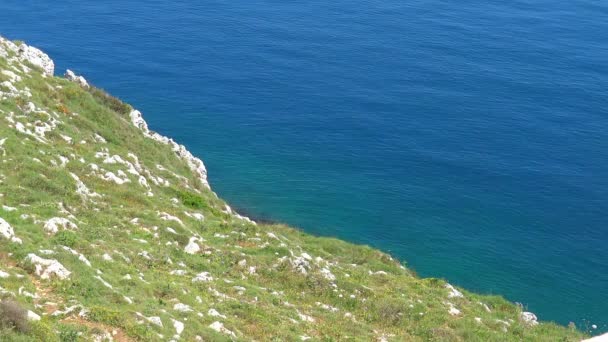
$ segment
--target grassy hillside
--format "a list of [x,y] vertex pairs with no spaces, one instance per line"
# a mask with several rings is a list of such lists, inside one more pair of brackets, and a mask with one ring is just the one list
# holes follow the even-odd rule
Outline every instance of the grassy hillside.
[[484,296],[453,288],[441,279],[420,279],[400,262],[375,249],[328,238],[315,237],[283,225],[255,223],[231,211],[207,186],[204,169],[175,145],[134,125],[138,117],[131,107],[93,87],[48,75],[22,47],[0,38],[0,296],[0,340],[15,341],[200,341],[247,340],[270,341],[359,341],[576,341],[585,336],[579,331],[549,323],[538,324],[517,306],[497,296]]

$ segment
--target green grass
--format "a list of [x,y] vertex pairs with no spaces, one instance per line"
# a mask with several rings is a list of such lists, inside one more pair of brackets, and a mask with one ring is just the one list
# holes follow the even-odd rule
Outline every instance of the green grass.
[[[192,342],[198,336],[206,340],[230,340],[231,336],[211,330],[208,326],[217,320],[236,335],[235,340],[294,341],[306,336],[315,341],[376,340],[383,336],[392,341],[577,341],[586,336],[584,332],[549,323],[531,326],[521,321],[519,307],[499,297],[479,295],[462,290],[464,298],[448,298],[445,280],[422,279],[400,262],[380,251],[334,239],[313,236],[281,224],[249,223],[225,212],[225,203],[203,185],[169,147],[146,137],[129,122],[130,106],[96,88],[86,89],[60,78],[43,77],[35,71],[29,74],[21,73],[23,80],[14,84],[19,89],[30,88],[32,98],[19,96],[0,101],[0,139],[7,138],[0,152],[0,205],[18,208],[14,211],[0,210],[0,217],[9,222],[24,244],[20,245],[3,240],[0,244],[0,270],[10,273],[9,278],[0,278],[0,287],[25,308],[41,315],[42,319],[23,332],[7,328],[0,330],[0,340],[19,341],[84,341],[114,330],[124,339],[145,341],[171,339],[176,333],[172,319],[186,325],[179,339]],[[29,253],[56,260],[72,272],[70,279],[39,279],[32,264],[23,261]],[[136,155],[154,197],[150,197],[126,165],[106,163],[96,155],[101,151],[135,163],[130,154]],[[14,121],[30,129],[57,119],[58,125],[45,135],[46,144],[17,131]],[[51,235],[43,229],[45,221],[54,217],[68,218],[79,227],[74,230],[63,230]],[[130,182],[120,185],[101,179],[105,172],[125,173]],[[70,174],[76,175],[90,191],[102,196],[85,198],[76,192],[77,184]],[[293,267],[294,258],[307,254],[311,256],[305,274]],[[200,253],[188,254],[183,249],[193,236],[199,237]],[[209,282],[193,282],[192,277],[207,271],[214,279]],[[162,219],[159,213],[166,213],[179,218],[184,223]],[[13,70],[11,63],[0,57],[0,69]],[[28,102],[34,103],[42,112],[26,113]],[[180,312],[173,308],[178,303],[188,305],[192,311]],[[158,316],[162,322],[162,328],[143,318]],[[203,222],[187,215],[195,212],[205,215]],[[51,314],[74,306],[74,311],[64,315]],[[158,177],[168,181],[170,186],[153,184]],[[461,313],[453,316],[448,313],[451,304]],[[23,294],[23,290],[37,294],[36,299]],[[209,315],[212,308],[222,316]],[[106,142],[96,141],[96,135],[102,136]],[[70,160],[62,166],[60,156]],[[327,269],[336,279],[328,279]],[[87,266],[80,255],[91,263]]]

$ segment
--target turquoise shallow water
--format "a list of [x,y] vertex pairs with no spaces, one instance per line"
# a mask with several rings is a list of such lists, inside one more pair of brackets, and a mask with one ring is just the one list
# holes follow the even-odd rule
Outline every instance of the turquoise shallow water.
[[608,319],[608,72],[608,4],[596,1],[382,1],[213,1],[202,3],[195,0],[131,2],[112,0],[101,2],[65,1],[56,2],[4,0],[0,3],[0,33],[41,47],[51,54],[61,71],[68,66],[142,110],[152,128],[183,142],[206,162],[213,188],[233,205],[254,216],[287,222],[307,231],[377,246],[404,260],[421,275],[441,277],[472,290],[503,295],[537,313],[541,319],[607,329]]

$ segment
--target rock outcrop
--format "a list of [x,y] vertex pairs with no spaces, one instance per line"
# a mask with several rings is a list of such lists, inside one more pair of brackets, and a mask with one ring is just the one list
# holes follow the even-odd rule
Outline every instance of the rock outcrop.
[[49,279],[52,277],[56,277],[61,280],[69,278],[71,272],[66,269],[63,265],[56,260],[52,259],[45,259],[38,256],[32,253],[31,253],[26,257],[26,261],[34,265],[35,269],[35,274],[37,275],[42,279]]
[[202,160],[193,156],[191,152],[186,149],[186,147],[177,143],[172,139],[161,135],[155,132],[149,130],[148,126],[140,111],[134,109],[130,114],[131,121],[133,125],[141,130],[145,136],[156,141],[166,145],[169,145],[179,158],[186,162],[190,169],[195,173],[202,184],[208,188],[209,188],[207,177],[207,171]]
[[65,78],[78,84],[84,88],[88,88],[90,87],[88,83],[84,77],[79,75],[76,75],[72,70],[68,69],[67,69],[64,75]]
[[22,240],[15,236],[14,230],[13,229],[9,223],[4,220],[4,219],[0,218],[0,235],[7,239],[7,240],[20,244],[22,243]]
[[[28,45],[24,43],[20,43],[18,44],[4,38],[0,37],[0,57],[9,58],[15,58],[22,62],[26,62],[37,67],[41,68],[44,76],[54,76],[54,62],[48,55],[39,49]],[[13,57],[9,56],[9,51],[16,55]]]

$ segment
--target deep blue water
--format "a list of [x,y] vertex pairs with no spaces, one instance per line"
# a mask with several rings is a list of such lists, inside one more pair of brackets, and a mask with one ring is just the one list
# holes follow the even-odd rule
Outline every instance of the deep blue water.
[[608,45],[608,2],[589,0],[352,1],[194,0],[157,1],[43,1],[1,0],[0,5],[0,34],[44,48],[55,60],[60,74],[68,66],[142,111],[153,129],[177,139],[206,161],[213,188],[230,203],[253,215],[286,222],[312,233],[338,237],[379,247],[402,259],[423,276],[443,277],[470,290],[501,295],[524,304],[542,319],[600,326],[605,331],[608,323]]

